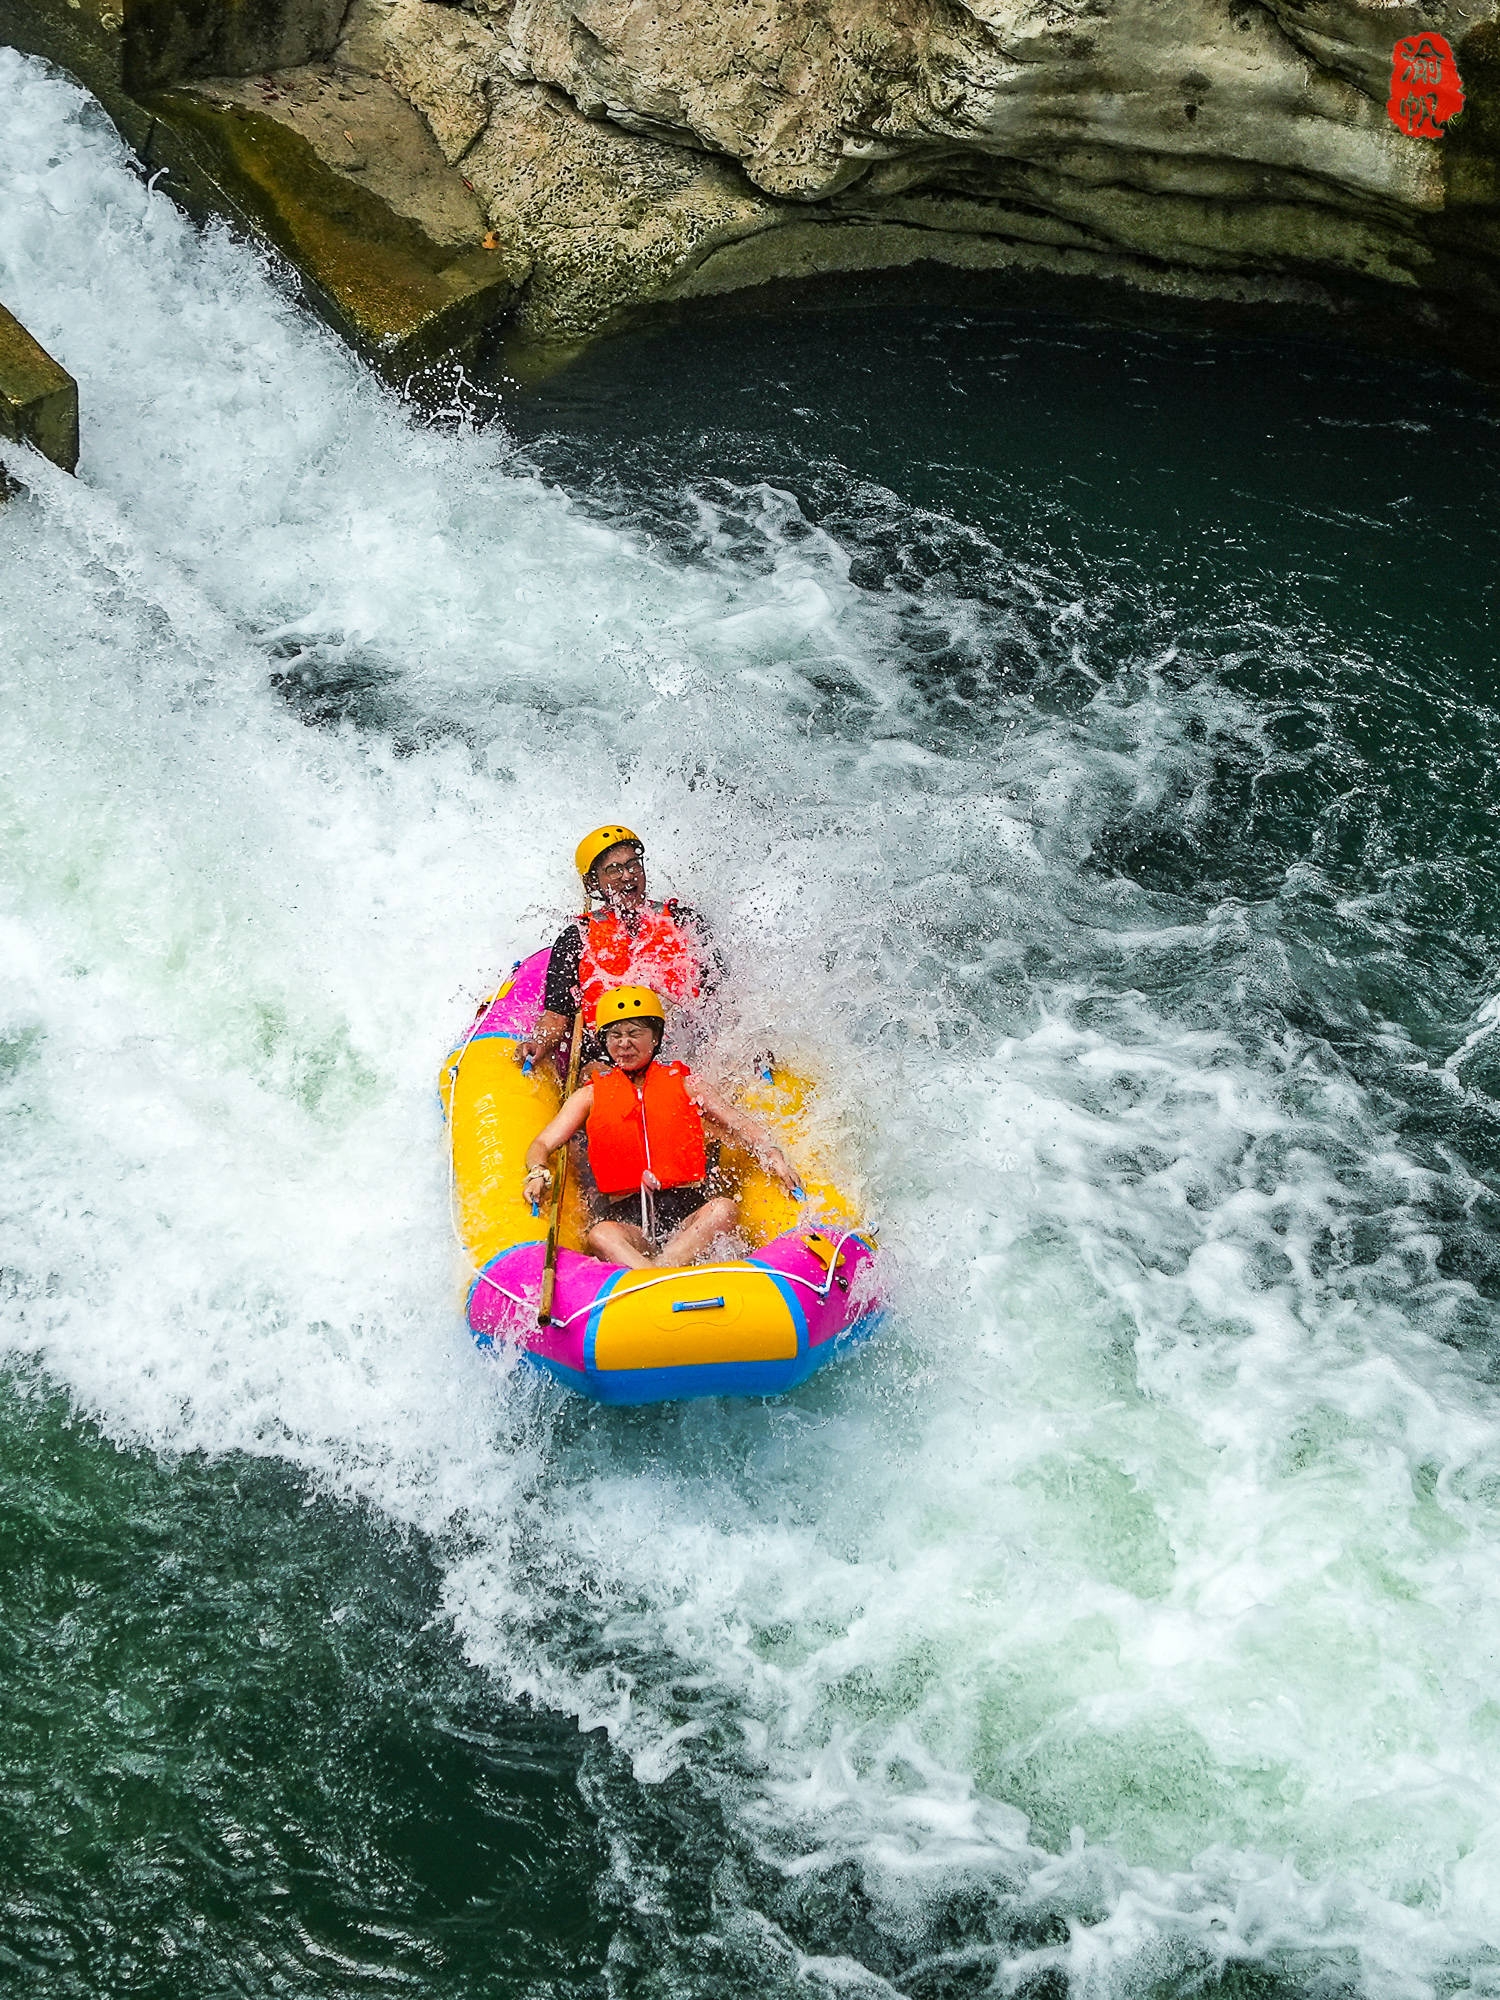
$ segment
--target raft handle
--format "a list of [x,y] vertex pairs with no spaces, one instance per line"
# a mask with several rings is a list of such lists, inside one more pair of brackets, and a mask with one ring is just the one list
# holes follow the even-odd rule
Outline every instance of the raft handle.
[[693,1300],[674,1301],[672,1305],[672,1313],[688,1312],[724,1308],[725,1300],[723,1296]]

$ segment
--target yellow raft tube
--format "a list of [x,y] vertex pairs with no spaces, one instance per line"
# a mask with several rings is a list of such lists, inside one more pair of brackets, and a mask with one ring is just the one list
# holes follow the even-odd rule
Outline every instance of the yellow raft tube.
[[[450,1136],[455,1226],[473,1272],[467,1303],[468,1324],[482,1348],[505,1343],[564,1384],[606,1404],[631,1404],[726,1394],[769,1396],[789,1389],[872,1331],[882,1315],[874,1243],[831,1182],[808,1178],[804,1203],[794,1201],[747,1155],[725,1148],[719,1171],[740,1200],[741,1230],[753,1247],[748,1257],[678,1269],[629,1270],[584,1252],[585,1217],[574,1174],[565,1195],[550,1323],[538,1320],[547,1220],[520,1197],[525,1148],[560,1107],[562,1082],[551,1062],[527,1071],[516,1061],[516,1043],[531,1033],[539,1016],[548,952],[521,961],[442,1067],[441,1090]],[[744,1109],[775,1133],[794,1158],[804,1154],[808,1084],[777,1068],[742,1097]]]

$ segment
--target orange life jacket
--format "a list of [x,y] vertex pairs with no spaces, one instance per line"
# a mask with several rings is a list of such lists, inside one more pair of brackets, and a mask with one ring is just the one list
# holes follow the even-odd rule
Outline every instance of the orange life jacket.
[[707,1163],[702,1115],[685,1088],[691,1074],[683,1064],[653,1062],[633,1077],[613,1068],[600,1074],[593,1083],[593,1106],[585,1126],[589,1165],[602,1196],[613,1200],[637,1191],[648,1168],[662,1188],[687,1186],[704,1180]]
[[693,939],[675,920],[670,903],[659,910],[644,908],[639,914],[637,930],[631,931],[613,910],[591,917],[587,923],[579,970],[579,984],[586,1024],[592,1025],[599,1000],[606,991],[623,984],[639,984],[678,1004],[696,997],[700,989],[701,967]]

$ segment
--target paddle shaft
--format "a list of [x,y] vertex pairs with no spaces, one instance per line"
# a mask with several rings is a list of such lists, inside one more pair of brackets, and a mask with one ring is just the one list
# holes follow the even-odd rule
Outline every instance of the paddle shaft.
[[[568,1171],[569,1148],[567,1144],[559,1149],[557,1169],[554,1182],[538,1314],[538,1324],[544,1326],[552,1324],[552,1308],[555,1285],[561,1213]],[[575,1013],[564,1102],[570,1099],[576,1087],[583,1039],[583,1011],[581,1003]]]

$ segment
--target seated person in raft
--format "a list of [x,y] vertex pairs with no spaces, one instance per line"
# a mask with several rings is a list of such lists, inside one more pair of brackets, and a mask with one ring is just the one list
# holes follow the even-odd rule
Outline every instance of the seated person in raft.
[[[648,986],[693,1017],[711,997],[724,976],[723,959],[702,916],[673,899],[659,904],[648,900],[643,842],[629,827],[608,824],[585,835],[574,855],[585,898],[585,911],[560,934],[552,946],[546,975],[543,1012],[532,1034],[517,1045],[517,1062],[534,1064],[566,1047],[580,998],[586,1027],[591,1024],[603,994],[628,982]],[[585,1061],[600,1053],[589,1037]]]
[[798,1182],[786,1155],[763,1130],[680,1064],[655,1061],[665,1030],[664,1002],[650,989],[623,986],[603,994],[594,1017],[611,1066],[574,1093],[527,1149],[523,1198],[539,1204],[553,1182],[547,1158],[583,1130],[600,1204],[587,1238],[589,1250],[605,1260],[632,1268],[687,1265],[738,1222],[738,1202],[709,1190],[706,1129],[750,1149],[789,1193]]

